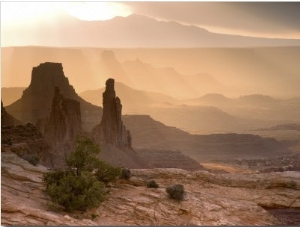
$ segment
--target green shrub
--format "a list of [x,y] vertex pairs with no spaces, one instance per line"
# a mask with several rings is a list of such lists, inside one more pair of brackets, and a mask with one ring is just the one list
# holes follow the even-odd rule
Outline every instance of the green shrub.
[[175,185],[168,186],[166,189],[166,191],[171,199],[173,199],[179,201],[183,200],[185,193],[183,185],[179,184],[173,184]]
[[[71,212],[78,210],[84,211],[87,209],[95,207],[99,205],[105,198],[105,185],[97,180],[90,172],[83,171],[79,176],[75,175],[72,171],[69,170],[62,173],[54,171],[54,172],[48,174],[44,179],[47,184],[46,192],[48,193],[51,198],[53,203],[61,205],[65,208],[66,211]],[[57,181],[53,180],[55,179],[60,179]],[[47,182],[48,179],[50,183]]]
[[126,179],[126,180],[130,179],[131,175],[131,173],[130,169],[124,168],[122,168],[121,173],[120,179],[121,178],[122,179]]
[[150,188],[157,188],[160,186],[154,181],[156,180],[151,180],[147,182],[147,187]]
[[[100,151],[100,147],[93,143],[91,139],[84,137],[78,137],[77,143],[75,151],[71,153],[69,157],[66,158],[66,162],[68,166],[68,170],[56,170],[45,173],[43,179],[46,184],[46,191],[51,198],[54,205],[61,206],[67,211],[70,212],[77,210],[85,211],[90,208],[97,207],[105,199],[106,195],[105,183],[115,180],[118,172],[118,176],[121,171],[98,159],[98,155]],[[97,171],[94,176],[93,171]],[[102,182],[96,179],[99,178]]]
[[26,154],[28,155],[23,155],[22,158],[29,162],[31,164],[35,166],[38,164],[40,159],[38,155],[36,154]]
[[115,182],[118,177],[120,176],[121,170],[120,168],[114,167],[111,165],[102,161],[100,161],[97,167],[96,175],[95,173],[97,179],[102,182],[106,184],[106,185],[110,182]]
[[44,182],[46,182],[46,191],[50,185],[55,184],[59,184],[59,181],[64,177],[67,172],[59,169],[55,170],[52,170],[48,172],[44,173],[43,178]]
[[76,175],[80,175],[81,171],[86,171],[90,172],[96,168],[99,163],[99,160],[97,156],[98,156],[100,152],[100,148],[98,145],[94,144],[92,140],[89,138],[81,136],[82,137],[78,137],[76,146],[75,151],[70,154],[70,155],[66,160],[67,166],[71,169],[75,169],[76,171]]

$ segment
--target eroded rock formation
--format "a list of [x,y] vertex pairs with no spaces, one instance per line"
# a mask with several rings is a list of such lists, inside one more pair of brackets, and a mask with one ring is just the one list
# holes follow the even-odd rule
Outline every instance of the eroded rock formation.
[[46,139],[49,143],[54,144],[62,143],[66,141],[74,141],[77,135],[81,134],[82,130],[81,114],[80,107],[80,103],[74,100],[69,99],[65,98],[61,93],[60,95],[60,90],[57,86],[53,97],[51,113],[50,114],[49,119],[45,124],[43,129],[43,124],[39,122],[39,128],[42,133]]
[[67,98],[80,102],[80,106],[82,115],[83,128],[85,131],[89,131],[100,121],[102,114],[102,109],[87,102],[77,95],[74,88],[69,83],[68,78],[64,75],[63,68],[61,63],[57,63],[45,62],[36,67],[33,67],[32,73],[31,82],[28,88],[24,90],[22,98],[7,107],[7,111],[22,122],[35,124],[40,119],[46,118],[50,114],[55,87],[59,88],[62,95]]
[[11,126],[1,126],[1,148],[2,152],[9,151],[13,152],[19,156],[28,160],[33,158],[38,157],[40,163],[47,166],[52,166],[51,159],[52,157],[50,151],[50,146],[42,136],[37,130],[35,126],[29,123],[25,125]]
[[123,124],[122,117],[122,105],[120,99],[116,95],[114,88],[114,79],[108,79],[106,82],[106,89],[103,95],[103,114],[102,119],[100,124],[95,127],[92,131],[92,135],[94,140],[101,144],[110,144],[117,147],[122,148],[127,147],[131,148],[132,143],[130,131],[126,129],[125,125]]
[[132,149],[132,143],[131,136],[130,132],[126,128],[122,120],[122,105],[120,99],[116,97],[116,93],[114,87],[114,79],[108,79],[106,82],[106,88],[103,94],[103,114],[101,122],[93,128],[92,133],[92,137],[95,142],[101,146],[100,158],[116,166],[121,166],[129,168],[147,168],[148,166],[147,162],[141,158],[137,152]]

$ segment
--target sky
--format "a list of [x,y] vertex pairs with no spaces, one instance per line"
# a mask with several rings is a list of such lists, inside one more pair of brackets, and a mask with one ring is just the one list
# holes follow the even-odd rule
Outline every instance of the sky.
[[59,26],[60,21],[63,20],[62,15],[67,14],[79,19],[91,21],[96,20],[102,21],[111,19],[117,16],[127,17],[132,14],[139,14],[165,21],[175,21],[187,25],[192,25],[201,27],[215,33],[232,34],[242,35],[256,37],[281,38],[300,39],[300,2],[292,2],[288,3],[284,2],[128,2],[123,1],[119,2],[1,2],[1,46],[14,45],[26,45],[19,32],[21,29],[33,31],[35,36],[39,36],[42,31],[38,26],[55,21],[52,26]]

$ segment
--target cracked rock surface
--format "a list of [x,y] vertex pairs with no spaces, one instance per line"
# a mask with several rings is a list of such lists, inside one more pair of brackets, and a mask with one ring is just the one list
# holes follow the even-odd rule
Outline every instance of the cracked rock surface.
[[[179,169],[131,169],[132,177],[128,180],[120,180],[111,188],[107,198],[100,206],[83,213],[75,213],[71,214],[51,211],[48,206],[50,200],[43,190],[45,186],[42,181],[42,174],[48,170],[39,164],[36,168],[10,151],[2,152],[2,197],[2,215],[1,219],[2,225],[174,225],[280,225],[281,223],[261,207],[276,208],[300,208],[300,172],[289,172],[254,174],[214,174],[204,171],[191,172]],[[164,189],[171,184],[183,184],[186,193],[183,201],[179,202],[169,198]],[[159,184],[159,188],[155,189],[146,187],[146,182],[153,179]]]

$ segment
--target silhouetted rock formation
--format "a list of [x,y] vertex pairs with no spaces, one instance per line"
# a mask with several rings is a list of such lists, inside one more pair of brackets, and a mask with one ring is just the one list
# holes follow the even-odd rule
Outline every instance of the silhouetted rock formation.
[[19,121],[14,118],[14,117],[7,113],[4,107],[3,108],[3,103],[1,100],[1,126],[14,126],[20,123]]
[[114,88],[114,79],[108,79],[106,82],[106,89],[103,95],[103,114],[102,119],[100,125],[97,125],[92,131],[92,135],[94,140],[101,144],[110,144],[120,148],[127,147],[131,148],[131,136],[129,130],[127,130],[122,121],[121,115],[122,109],[122,105],[120,99],[116,95]]
[[64,76],[63,68],[61,63],[55,63],[45,62],[36,67],[33,67],[32,74],[31,83],[28,88],[24,90],[22,98],[7,107],[7,111],[24,123],[30,122],[31,123],[36,124],[37,120],[49,116],[51,110],[52,100],[54,93],[54,88],[58,87],[62,95],[67,98],[80,102],[80,106],[82,114],[83,130],[89,131],[100,121],[102,113],[102,109],[87,102],[78,96],[73,87],[69,83],[68,78]]
[[39,125],[39,129],[45,137],[47,141],[51,143],[51,144],[55,144],[62,143],[66,141],[74,141],[74,140],[78,134],[82,133],[82,128],[80,107],[80,103],[74,100],[68,99],[61,95],[58,87],[55,88],[55,93],[53,97],[52,108],[50,116],[48,121],[44,125],[44,129],[41,123],[36,125]]
[[101,146],[100,158],[111,164],[117,166],[121,166],[129,168],[148,168],[148,165],[145,160],[142,159],[137,152],[132,149],[131,133],[130,133],[123,124],[121,112],[122,112],[122,107],[120,99],[116,95],[114,88],[114,79],[108,79],[106,82],[106,89],[103,95],[103,115],[100,124],[96,125],[93,129],[91,134],[94,141]]

